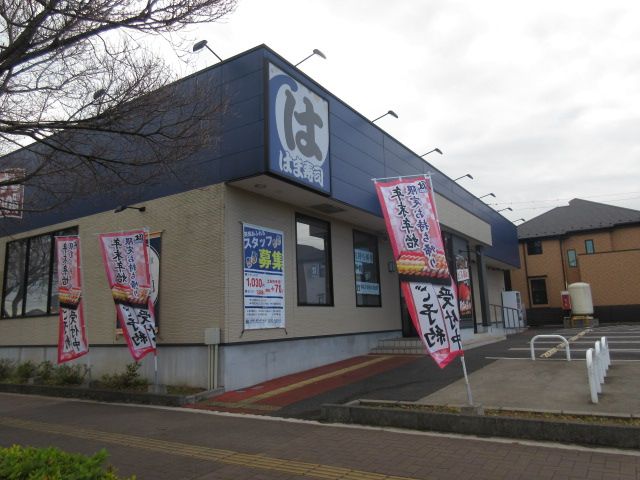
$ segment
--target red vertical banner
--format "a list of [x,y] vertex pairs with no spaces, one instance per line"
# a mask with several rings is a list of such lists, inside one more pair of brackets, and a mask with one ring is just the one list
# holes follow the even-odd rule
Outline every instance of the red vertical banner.
[[88,353],[89,348],[87,340],[83,307],[80,250],[80,241],[77,236],[55,237],[59,309],[58,361],[59,364],[79,357]]
[[102,234],[99,237],[103,258],[109,284],[115,304],[119,322],[132,357],[137,361],[144,357],[148,353],[156,351],[155,318],[152,299],[150,294],[152,287],[149,268],[148,245],[148,234],[143,229],[125,232]]
[[459,328],[459,311],[456,287],[452,281],[448,266],[434,199],[434,195],[430,177],[426,176],[417,176],[374,181],[384,216],[403,292],[413,324],[427,351],[442,369],[456,357],[463,354]]

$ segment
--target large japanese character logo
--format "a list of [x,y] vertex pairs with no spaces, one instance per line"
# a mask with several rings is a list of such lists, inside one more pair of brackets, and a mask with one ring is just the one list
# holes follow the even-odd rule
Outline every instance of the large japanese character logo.
[[280,172],[325,189],[325,164],[328,154],[329,135],[328,124],[328,104],[325,100],[296,81],[274,66],[270,64],[270,88],[273,100],[272,120],[275,124],[275,134],[271,139],[276,143],[274,152],[277,157],[277,167]]

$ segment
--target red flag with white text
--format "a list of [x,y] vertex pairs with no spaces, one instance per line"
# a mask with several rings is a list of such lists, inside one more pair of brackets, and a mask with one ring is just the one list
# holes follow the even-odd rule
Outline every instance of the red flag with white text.
[[148,233],[142,229],[134,231],[100,234],[99,239],[102,251],[103,260],[120,324],[132,357],[137,361],[144,357],[148,353],[156,351],[155,317],[151,295],[152,286],[149,268],[148,245]]
[[403,292],[413,324],[427,351],[442,369],[456,357],[463,354],[459,328],[459,313],[456,286],[451,278],[435,204],[433,187],[429,176],[415,176],[390,179],[374,180],[378,196],[384,216]]
[[59,305],[58,364],[80,357],[88,353],[89,348],[86,336],[86,331],[83,307],[80,250],[80,241],[78,236],[55,237],[57,276],[57,285]]

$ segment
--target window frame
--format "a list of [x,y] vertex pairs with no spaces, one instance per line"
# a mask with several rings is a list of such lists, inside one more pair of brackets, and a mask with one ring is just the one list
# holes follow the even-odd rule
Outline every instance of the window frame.
[[[295,236],[296,258],[296,279],[297,301],[297,306],[306,307],[333,307],[335,303],[333,284],[332,248],[331,222],[312,216],[295,212]],[[325,284],[325,293],[330,295],[330,302],[322,303],[312,303],[302,302],[300,296],[300,282],[298,264],[299,257],[298,252],[298,223],[303,223],[310,226],[313,222],[326,224],[327,230],[327,240],[325,241],[326,253],[326,264],[324,265],[326,281]]]
[[[382,308],[382,291],[380,274],[379,251],[379,245],[378,236],[355,229],[353,229],[352,234],[353,242],[352,246],[354,275],[354,289],[355,293],[356,307],[373,308]],[[373,240],[373,244],[375,245],[374,260],[377,279],[377,283],[379,287],[378,304],[360,304],[358,301],[359,294],[357,292],[357,275],[355,271],[355,265],[356,235],[367,237]]]
[[539,255],[543,254],[542,240],[528,240],[526,241],[527,251],[527,255],[531,256],[534,255]]
[[[5,244],[5,253],[2,292],[0,311],[0,320],[7,320],[28,318],[57,316],[60,310],[52,311],[53,303],[53,280],[55,261],[55,236],[78,235],[78,226],[63,229],[23,238],[11,241]],[[32,242],[43,237],[50,237],[48,266],[47,296],[46,313],[31,314],[27,313],[28,293],[28,285],[29,263],[31,255],[31,248]],[[9,272],[8,266],[10,245],[23,243],[26,249],[24,256],[24,269],[22,281],[22,303],[20,312],[14,316],[9,315],[5,315],[5,304],[7,292],[7,280]]]
[[[546,282],[546,277],[533,277],[528,279],[531,295],[531,306],[538,305],[549,305],[549,300]],[[533,282],[536,281],[542,281],[544,284],[544,296],[545,302],[538,302],[534,301],[535,298],[534,293],[534,289]]]
[[[590,255],[595,253],[595,244],[593,239],[588,239],[586,240],[585,241],[585,252]],[[591,247],[590,249],[588,245],[592,246]]]
[[[568,249],[567,252],[567,263],[570,268],[575,268],[578,266],[577,263],[577,253],[575,249]],[[573,254],[573,259],[571,258],[571,254]]]

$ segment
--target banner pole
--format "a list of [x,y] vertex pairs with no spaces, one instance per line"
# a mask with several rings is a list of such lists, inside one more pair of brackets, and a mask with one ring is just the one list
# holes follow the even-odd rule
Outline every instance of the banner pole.
[[154,350],[154,382],[157,387],[158,384],[158,365],[157,354],[157,350]]
[[467,393],[469,405],[473,407],[473,401],[472,394],[468,377],[465,362],[464,355],[461,355],[460,357],[464,375]]

